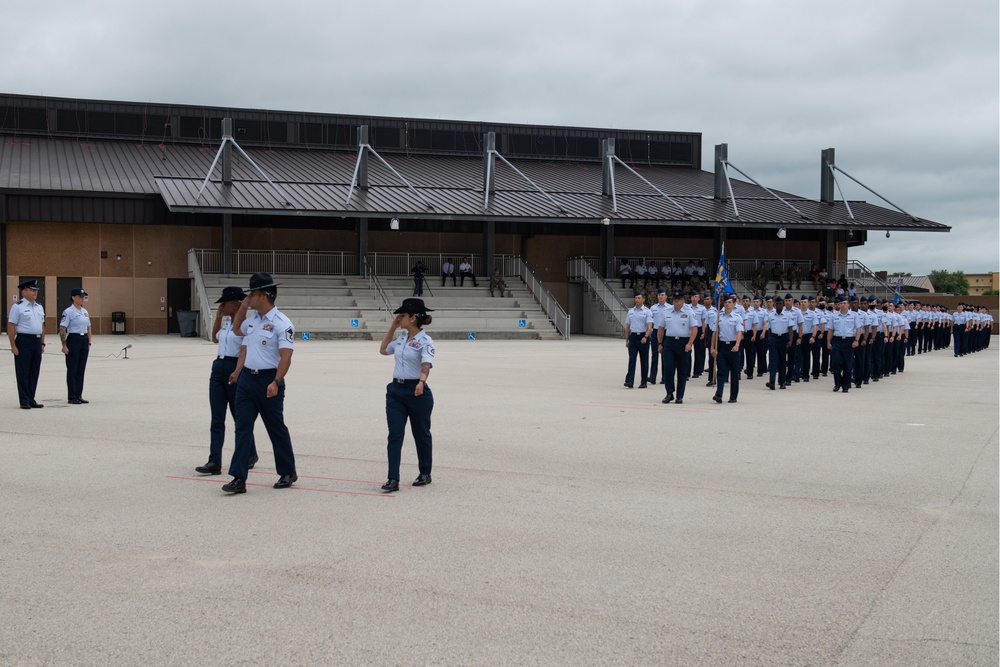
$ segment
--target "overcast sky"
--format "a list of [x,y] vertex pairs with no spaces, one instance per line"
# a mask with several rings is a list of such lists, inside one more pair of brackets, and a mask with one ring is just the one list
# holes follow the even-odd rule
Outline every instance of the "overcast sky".
[[[868,245],[851,253],[873,268],[924,273],[936,268],[977,272],[1000,270],[1000,177],[998,1],[858,0],[818,3],[801,0],[620,0],[616,2],[509,0],[502,2],[371,0],[361,3],[172,0],[154,4],[106,0],[51,0],[45,3],[16,3],[4,9],[5,36],[0,42],[0,92],[149,102],[483,121],[702,132],[704,148],[703,166],[711,170],[714,143],[728,143],[731,162],[767,186],[814,198],[819,196],[820,150],[835,146],[838,165],[913,215],[952,226],[950,233],[872,234]],[[879,200],[853,184],[844,187],[848,199]]]

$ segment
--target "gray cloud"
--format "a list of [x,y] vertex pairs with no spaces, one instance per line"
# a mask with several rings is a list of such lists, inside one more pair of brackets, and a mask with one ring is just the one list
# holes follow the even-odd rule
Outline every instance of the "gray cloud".
[[[5,24],[15,27],[0,44],[0,91],[29,94],[361,114],[703,132],[705,166],[710,169],[713,144],[727,142],[733,162],[772,188],[818,197],[820,149],[836,146],[839,165],[915,215],[954,226],[950,234],[897,234],[851,252],[873,267],[922,273],[937,268],[988,271],[1000,266],[998,88],[998,7],[995,0],[974,0],[956,5],[922,0],[849,0],[827,5],[790,0],[703,2],[692,0],[553,3],[517,0],[491,5],[452,1],[377,0],[362,4],[231,2],[197,3],[190,0],[147,6],[116,0],[77,3],[57,0],[43,5],[20,5],[5,10]],[[845,187],[848,198],[878,200],[854,185]]]

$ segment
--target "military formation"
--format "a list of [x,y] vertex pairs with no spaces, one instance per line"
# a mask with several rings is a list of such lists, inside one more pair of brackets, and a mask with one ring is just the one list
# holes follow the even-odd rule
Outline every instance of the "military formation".
[[656,303],[647,308],[647,291],[634,289],[634,305],[626,316],[626,344],[629,362],[624,387],[641,389],[657,384],[658,375],[666,391],[662,403],[683,404],[688,381],[707,376],[707,385],[717,388],[712,400],[721,404],[728,383],[728,403],[737,403],[741,375],[748,380],[764,377],[767,389],[777,391],[832,375],[834,392],[846,393],[905,371],[906,357],[950,349],[957,358],[988,348],[995,320],[985,307],[961,303],[952,314],[943,305],[852,296],[773,295],[761,296],[722,294],[718,306],[713,304],[711,293],[674,291],[668,298],[667,287],[656,288]]

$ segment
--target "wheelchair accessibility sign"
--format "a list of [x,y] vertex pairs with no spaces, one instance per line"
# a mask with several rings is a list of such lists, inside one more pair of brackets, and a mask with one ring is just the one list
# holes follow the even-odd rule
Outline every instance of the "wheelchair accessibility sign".
[[301,340],[305,341],[309,341],[311,339],[311,335],[310,332],[302,332],[301,335]]
[[476,333],[474,332],[468,332],[467,337],[468,340],[476,340]]
[[521,328],[526,328],[527,324],[527,323],[526,319],[519,319],[518,322],[518,327]]
[[351,319],[350,322],[350,327],[355,328],[359,327],[359,319]]

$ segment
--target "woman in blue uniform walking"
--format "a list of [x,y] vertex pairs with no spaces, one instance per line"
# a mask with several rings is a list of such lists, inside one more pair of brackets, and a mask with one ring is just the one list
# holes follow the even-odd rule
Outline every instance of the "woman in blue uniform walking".
[[71,292],[72,305],[63,310],[59,326],[59,333],[62,343],[62,351],[66,358],[68,403],[77,405],[90,403],[83,396],[84,377],[92,339],[92,329],[88,311],[83,306],[88,294],[81,288],[73,288]]
[[[393,380],[387,387],[386,400],[386,416],[389,433],[387,446],[388,466],[388,480],[381,488],[386,494],[399,490],[401,452],[407,419],[416,445],[419,473],[412,486],[423,486],[431,483],[432,452],[431,415],[433,408],[433,395],[426,382],[434,361],[435,351],[433,340],[421,329],[432,322],[431,312],[419,298],[406,298],[394,313],[395,317],[381,343],[380,354],[395,356]],[[397,329],[404,330],[396,337]]]
[[[246,295],[239,286],[224,287],[221,297],[216,301],[217,309],[212,328],[212,340],[218,344],[217,354],[212,366],[209,382],[209,398],[211,414],[210,435],[210,452],[208,462],[204,465],[195,467],[197,473],[209,475],[221,475],[222,453],[226,429],[225,424],[227,408],[235,421],[236,395],[237,384],[229,382],[231,374],[236,370],[243,339],[242,333],[232,328],[233,317],[239,308]],[[251,431],[251,455],[249,460],[248,469],[252,469],[258,460],[258,456]]]

